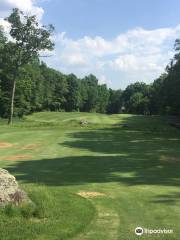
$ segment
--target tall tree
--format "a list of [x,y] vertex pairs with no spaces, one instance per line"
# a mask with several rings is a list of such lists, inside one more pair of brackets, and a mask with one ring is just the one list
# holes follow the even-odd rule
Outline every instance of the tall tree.
[[68,91],[66,97],[66,111],[79,111],[81,101],[80,86],[80,80],[73,74],[71,74],[66,77],[66,78],[68,86]]
[[13,9],[11,15],[6,19],[10,24],[11,28],[10,30],[10,34],[13,40],[8,42],[5,47],[5,51],[6,53],[3,60],[6,62],[6,66],[8,70],[11,75],[12,86],[11,95],[10,107],[9,118],[8,123],[11,124],[13,116],[14,108],[14,102],[16,86],[16,82],[18,78],[19,72],[22,67],[31,62],[34,58],[39,57],[40,51],[47,50],[53,50],[54,45],[51,40],[50,37],[54,29],[52,25],[47,26],[40,26],[35,16],[27,16],[21,11],[17,9]]
[[110,114],[116,114],[121,112],[122,110],[123,104],[122,99],[122,95],[123,91],[121,90],[115,90],[109,89],[109,99],[107,109],[107,113]]
[[95,112],[97,107],[98,95],[98,79],[93,75],[91,74],[82,79],[81,85],[81,89],[82,101],[81,111],[90,112]]
[[142,82],[135,82],[137,83],[130,84],[124,91],[122,96],[126,112],[131,113],[139,114],[148,113],[149,111],[149,86]]
[[98,85],[98,92],[97,107],[96,111],[100,113],[106,113],[107,108],[109,99],[109,92],[107,88],[106,84],[101,84],[103,85]]

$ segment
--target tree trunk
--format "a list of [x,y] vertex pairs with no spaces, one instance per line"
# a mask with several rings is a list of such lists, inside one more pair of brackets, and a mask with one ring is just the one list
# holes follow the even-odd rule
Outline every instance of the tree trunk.
[[13,85],[11,98],[10,113],[8,121],[8,124],[11,125],[12,124],[14,109],[14,99],[15,95],[16,83],[16,76],[15,74],[13,81]]

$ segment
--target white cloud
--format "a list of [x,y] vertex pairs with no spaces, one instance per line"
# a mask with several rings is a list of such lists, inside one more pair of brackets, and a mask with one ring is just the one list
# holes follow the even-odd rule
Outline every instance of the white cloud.
[[65,54],[61,56],[61,60],[65,63],[64,64],[76,66],[84,66],[86,65],[86,61],[87,61],[84,55],[80,53],[76,52],[78,53],[70,54]]
[[107,80],[112,76],[112,82],[115,87],[125,87],[131,81],[144,81],[148,82],[152,81],[162,73],[169,60],[174,54],[172,50],[173,48],[174,40],[180,35],[180,24],[175,27],[173,28],[164,28],[151,30],[147,30],[142,28],[137,28],[118,35],[117,37],[111,40],[105,39],[99,36],[93,38],[89,36],[85,36],[82,38],[75,40],[68,38],[64,32],[57,35],[55,39],[56,47],[55,52],[56,58],[48,59],[48,63],[57,68],[62,69],[66,69],[66,72],[73,72],[81,77],[86,74],[93,73],[99,77],[101,83],[111,83]]
[[18,8],[26,13],[31,14],[35,14],[37,17],[39,21],[40,21],[43,15],[44,11],[42,8],[37,6],[36,3],[39,1],[37,0],[0,0],[0,19],[4,19],[3,18],[8,16],[12,9],[13,8]]
[[[111,61],[110,61],[109,65],[112,69],[126,72],[128,73],[128,71],[142,71],[140,72],[147,71],[153,71],[162,72],[164,68],[164,64],[168,64],[167,63],[168,60],[167,57],[167,55],[164,56],[163,54],[152,54],[147,56],[136,54],[130,53],[132,54],[125,54],[116,58],[115,60]],[[164,63],[163,61],[165,59],[167,59]]]
[[103,75],[99,75],[98,78],[99,85],[100,84],[109,84],[107,85],[111,84],[111,82],[106,76],[102,74]]

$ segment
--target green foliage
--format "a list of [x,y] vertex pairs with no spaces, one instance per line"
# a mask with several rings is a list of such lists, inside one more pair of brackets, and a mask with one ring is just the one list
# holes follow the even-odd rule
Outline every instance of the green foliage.
[[66,96],[65,95],[66,100],[65,107],[66,111],[79,111],[81,103],[81,96],[80,87],[81,83],[79,79],[77,79],[77,77],[73,74],[71,74],[66,76],[67,86],[68,90]]
[[156,80],[154,82],[152,85],[152,96],[151,100],[153,111],[155,108],[155,113],[171,115],[180,115],[180,39],[177,39],[175,43],[175,50],[176,52],[174,56],[173,60],[171,60],[169,65],[166,68],[166,73]]
[[144,83],[138,82],[135,83],[130,85],[125,89],[125,90],[122,95],[123,101],[125,108],[126,112],[130,113],[141,114],[148,114],[149,112],[149,86]]
[[[55,111],[59,111],[63,109],[66,101],[65,96],[68,90],[67,89],[67,83],[64,75],[61,73],[53,69],[49,68],[43,63],[42,63],[40,67],[42,76],[43,76],[42,89],[43,98],[43,102],[41,110],[45,109],[46,110]],[[38,93],[39,95],[39,90]]]
[[109,90],[107,88],[106,84],[102,84],[104,85],[98,85],[98,95],[97,108],[97,112],[102,113],[106,113],[107,111],[107,107],[109,100]]
[[149,111],[148,110],[149,100],[147,96],[144,96],[142,92],[137,92],[133,94],[130,98],[131,113],[144,114]]
[[96,110],[98,98],[98,80],[94,75],[90,74],[91,75],[87,76],[83,79],[82,80],[82,98],[81,111],[88,112],[95,112]]
[[123,105],[122,96],[122,91],[120,90],[115,90],[109,89],[109,99],[107,109],[107,113],[111,114],[116,113],[120,113],[122,110]]
[[[4,45],[2,54],[0,55],[1,59],[0,61],[2,66],[1,67],[3,72],[10,81],[9,86],[10,95],[9,99],[9,103],[7,103],[7,107],[9,104],[8,110],[6,111],[9,117],[9,122],[11,125],[14,112],[14,105],[16,89],[16,82],[21,80],[20,74],[23,67],[30,63],[35,59],[39,57],[40,51],[49,50],[53,50],[54,45],[51,40],[50,37],[54,29],[52,25],[47,26],[49,27],[42,26],[37,22],[36,16],[27,16],[21,11],[15,8],[10,15],[6,20],[10,25],[10,31],[9,33],[12,39],[13,40],[6,41]],[[21,105],[23,105],[23,109],[27,107],[25,101],[24,96],[21,100]],[[21,116],[23,114],[23,110],[20,109]],[[0,38],[2,43],[2,35]],[[0,46],[2,45],[0,42]]]
[[14,57],[12,66],[15,68],[18,66],[19,67],[23,66],[29,62],[32,59],[38,56],[39,56],[39,51],[46,50],[52,50],[54,46],[50,38],[51,34],[52,33],[54,29],[52,25],[50,25],[47,27],[43,26],[39,26],[38,22],[37,21],[36,16],[27,16],[21,11],[19,11],[16,7],[11,14],[6,20],[11,24],[10,34],[11,36],[14,40],[14,47],[10,49],[14,52],[9,52],[12,60],[12,57]]

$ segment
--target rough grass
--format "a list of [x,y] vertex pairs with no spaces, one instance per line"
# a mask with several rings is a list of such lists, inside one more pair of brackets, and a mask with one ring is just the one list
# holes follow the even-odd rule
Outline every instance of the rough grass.
[[[167,125],[162,117],[150,117],[127,115],[108,115],[81,113],[38,113],[28,117],[23,121],[16,121],[14,125],[9,127],[2,120],[0,127],[0,142],[9,143],[11,147],[5,148],[0,148],[0,167],[4,167],[16,176],[23,189],[27,191],[35,204],[35,208],[1,209],[0,214],[0,240],[30,240],[34,239],[41,240],[64,240],[68,239],[79,240],[116,240],[123,239],[133,240],[137,238],[133,230],[138,226],[149,228],[166,228],[175,230],[173,235],[144,235],[140,239],[175,239],[180,239],[180,162],[173,159],[180,159],[180,131]],[[21,156],[26,155],[26,159],[9,160],[9,156]],[[78,196],[82,193],[100,193],[92,197]],[[83,119],[87,120],[90,124],[82,127],[78,122]],[[122,123],[127,123],[128,127],[123,126]]]

